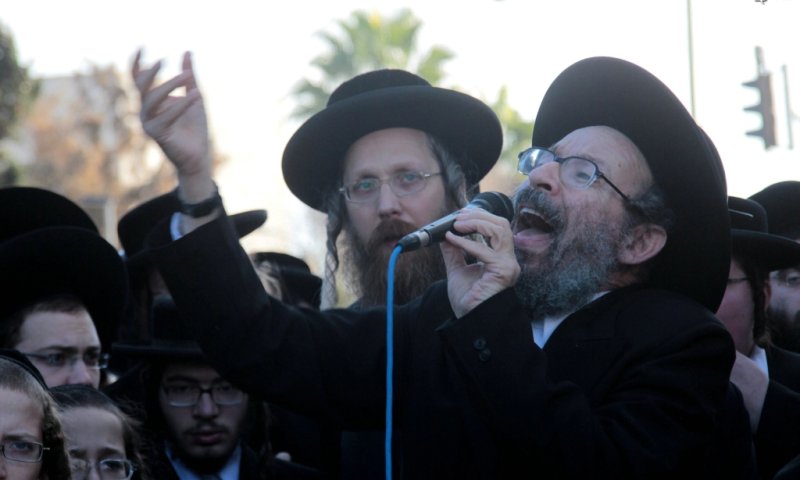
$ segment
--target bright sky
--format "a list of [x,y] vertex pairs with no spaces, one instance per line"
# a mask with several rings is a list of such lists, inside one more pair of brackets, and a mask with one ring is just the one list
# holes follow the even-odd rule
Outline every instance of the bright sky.
[[[260,232],[263,237],[279,236],[296,227],[292,223],[308,219],[305,207],[284,188],[279,166],[283,147],[297,125],[286,120],[292,105],[288,92],[299,79],[316,73],[308,63],[323,50],[323,44],[314,33],[333,30],[336,21],[359,9],[390,15],[407,6],[423,21],[420,48],[439,43],[457,54],[447,65],[447,84],[455,84],[470,94],[494,99],[501,85],[508,85],[511,105],[532,121],[546,87],[559,72],[579,59],[596,55],[618,56],[639,64],[663,80],[689,108],[690,97],[686,0],[562,0],[550,1],[516,0],[407,1],[305,0],[278,2],[231,0],[220,2],[141,0],[135,2],[27,0],[4,3],[0,19],[14,34],[20,58],[38,75],[61,75],[85,70],[89,64],[113,65],[126,72],[135,49],[144,46],[146,62],[166,58],[168,74],[176,73],[182,51],[193,50],[199,81],[207,102],[218,149],[231,158],[218,180],[230,212],[266,207],[270,212],[269,224]],[[800,16],[800,0],[691,0],[694,38],[696,117],[717,145],[726,167],[730,195],[747,196],[776,181],[800,178],[800,145],[789,150],[782,66],[787,65],[791,97],[800,102],[800,32],[795,25]],[[759,127],[760,118],[741,109],[756,102],[756,94],[740,84],[756,76],[754,47],[763,46],[767,70],[772,71],[779,145],[766,153],[760,140],[743,134]]]

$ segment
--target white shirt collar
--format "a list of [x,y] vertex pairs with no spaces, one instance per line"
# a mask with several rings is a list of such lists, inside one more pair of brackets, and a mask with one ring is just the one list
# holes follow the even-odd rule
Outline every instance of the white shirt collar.
[[765,349],[754,344],[754,347],[749,358],[754,361],[761,370],[769,377],[769,372],[767,358]]
[[[227,462],[217,473],[220,480],[239,480],[239,474],[242,450],[239,444],[231,454]],[[180,480],[203,480],[201,476],[189,468],[178,456],[174,454],[168,442],[165,447],[167,456]]]
[[[544,346],[553,333],[563,321],[565,319],[575,311],[572,311],[562,316],[556,317],[546,317],[543,319],[538,319],[531,322],[534,341],[540,348],[544,348]],[[609,292],[607,290],[594,295],[592,298],[587,304],[591,303]]]

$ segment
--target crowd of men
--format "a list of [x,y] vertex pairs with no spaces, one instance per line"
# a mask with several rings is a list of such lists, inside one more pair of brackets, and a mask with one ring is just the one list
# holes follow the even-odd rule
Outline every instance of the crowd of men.
[[[356,76],[335,89],[326,106],[297,129],[283,152],[283,176],[291,192],[306,205],[327,215],[325,272],[316,277],[303,260],[278,252],[245,252],[239,240],[266,222],[266,209],[228,215],[214,180],[205,106],[188,52],[176,77],[159,81],[160,62],[147,66],[138,52],[131,73],[141,97],[141,124],[176,169],[177,188],[138,206],[122,217],[117,228],[124,255],[100,236],[88,215],[69,198],[34,187],[0,188],[0,282],[6,295],[0,305],[0,348],[14,350],[47,388],[79,383],[97,389],[136,420],[144,443],[136,464],[126,461],[125,478],[187,479],[560,478],[800,478],[800,181],[779,182],[747,198],[728,197],[723,163],[713,143],[669,89],[649,72],[624,60],[599,56],[574,63],[555,78],[540,104],[530,147],[519,154],[520,186],[513,193],[512,221],[489,210],[465,207],[500,154],[503,133],[496,115],[482,101],[400,70],[378,70]],[[398,253],[400,238],[452,213],[452,229],[438,245]],[[336,308],[337,278],[344,279],[356,302]],[[7,431],[0,431],[0,472],[13,460]],[[72,473],[95,468],[83,461]]]

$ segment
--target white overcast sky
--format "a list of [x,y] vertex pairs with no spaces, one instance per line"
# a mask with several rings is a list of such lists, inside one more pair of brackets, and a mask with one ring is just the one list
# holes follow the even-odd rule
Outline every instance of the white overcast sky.
[[[266,207],[276,229],[305,209],[285,191],[279,169],[282,149],[297,125],[285,120],[292,106],[288,93],[298,79],[315,73],[308,63],[324,48],[316,32],[333,30],[336,21],[359,9],[389,15],[407,6],[423,21],[419,46],[444,45],[457,55],[447,66],[447,84],[456,84],[469,93],[493,99],[501,85],[508,85],[511,105],[532,121],[546,87],[561,70],[578,60],[593,55],[617,56],[638,63],[662,79],[689,108],[690,94],[686,0],[489,0],[327,1],[293,0],[289,2],[229,0],[222,2],[140,0],[135,2],[18,0],[4,2],[0,19],[14,34],[20,58],[38,75],[62,75],[85,70],[89,64],[113,65],[126,72],[134,50],[143,45],[146,60],[167,59],[167,73],[176,73],[182,51],[193,51],[200,84],[208,103],[217,147],[231,158],[219,180],[230,211]],[[716,143],[725,164],[730,195],[747,196],[772,183],[786,179],[800,180],[800,146],[788,149],[782,66],[786,64],[796,111],[800,112],[800,0],[692,0],[696,118]],[[740,84],[756,75],[754,47],[763,46],[767,70],[772,70],[779,146],[766,153],[759,140],[743,134],[760,126],[758,117],[741,109],[756,101],[756,94]],[[800,145],[800,124],[794,127]]]

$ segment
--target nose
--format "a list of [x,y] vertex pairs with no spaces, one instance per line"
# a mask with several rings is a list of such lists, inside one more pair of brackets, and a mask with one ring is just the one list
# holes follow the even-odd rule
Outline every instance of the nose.
[[3,479],[7,479],[6,460],[4,455],[0,455],[0,480]]
[[212,398],[210,392],[206,391],[201,393],[197,403],[193,408],[193,413],[195,417],[202,418],[211,418],[216,417],[219,413],[219,408]]
[[[100,467],[96,463],[90,467],[87,472],[84,478],[88,480],[103,480],[99,473],[99,469]],[[72,477],[75,478],[77,477]]]
[[69,384],[79,384],[88,385],[96,387],[99,385],[99,371],[88,367],[87,366],[82,359],[79,359],[71,365],[68,381]]
[[555,162],[550,162],[532,170],[528,175],[529,184],[531,188],[539,188],[548,192],[551,194],[555,194],[561,189],[560,170],[560,165]]
[[398,215],[401,213],[401,207],[399,199],[388,183],[383,183],[380,188],[378,199],[378,211],[379,217],[383,219]]

